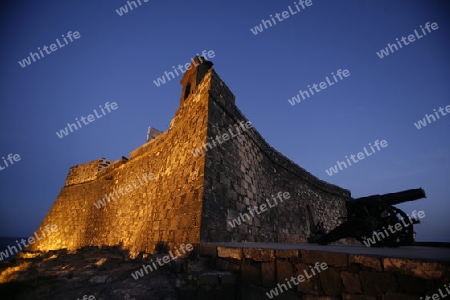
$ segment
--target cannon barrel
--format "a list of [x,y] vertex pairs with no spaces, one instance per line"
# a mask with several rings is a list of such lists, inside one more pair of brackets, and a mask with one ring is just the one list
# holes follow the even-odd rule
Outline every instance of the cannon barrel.
[[392,193],[381,195],[381,201],[382,201],[390,205],[394,205],[406,202],[417,200],[422,198],[426,198],[426,196],[425,191],[421,188],[417,188],[419,189],[413,189],[402,191],[403,192]]
[[425,191],[421,188],[416,189],[412,189],[394,193],[390,193],[381,195],[374,195],[365,197],[357,198],[348,202],[348,204],[354,205],[360,202],[372,201],[377,200],[389,205],[394,205],[406,202],[417,200],[422,198],[426,198]]

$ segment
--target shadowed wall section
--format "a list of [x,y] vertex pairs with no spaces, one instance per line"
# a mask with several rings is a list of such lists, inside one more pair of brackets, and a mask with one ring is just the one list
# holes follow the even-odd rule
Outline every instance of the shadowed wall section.
[[[241,122],[246,123],[248,120],[234,104],[234,96],[213,69],[212,74],[208,121],[208,137],[212,139],[232,131],[235,136],[207,151],[206,156],[204,207],[202,222],[202,241],[209,242],[306,242],[310,233],[311,221],[324,223],[325,229],[330,230],[340,224],[339,217],[346,215],[344,202],[350,198],[350,191],[320,180],[294,163],[271,147],[254,128],[246,130],[241,129],[241,134],[237,134],[236,126]],[[291,197],[281,203],[273,201],[272,196],[279,192],[288,192]],[[258,214],[254,212],[255,217],[251,217],[248,208],[258,206],[266,202],[267,210]],[[251,218],[244,217],[245,222],[237,226],[230,225],[234,219],[241,218],[246,212]],[[312,212],[313,218],[308,218],[307,205]],[[268,208],[267,198],[273,207]]]

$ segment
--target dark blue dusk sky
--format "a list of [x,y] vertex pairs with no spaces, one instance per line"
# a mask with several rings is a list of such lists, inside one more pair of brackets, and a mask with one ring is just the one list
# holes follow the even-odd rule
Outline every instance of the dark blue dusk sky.
[[[148,125],[166,131],[179,105],[181,76],[158,87],[152,82],[176,65],[185,63],[202,50],[213,50],[215,69],[236,96],[236,103],[270,145],[319,178],[351,190],[353,197],[423,187],[429,198],[400,205],[406,213],[423,209],[426,216],[416,228],[418,241],[450,241],[450,141],[450,116],[444,116],[420,129],[413,124],[435,110],[450,105],[450,34],[450,1],[422,0],[370,1],[352,0],[330,1],[312,0],[312,5],[256,35],[249,31],[271,15],[294,8],[294,0],[270,1],[266,0],[226,1],[149,1],[121,16],[115,11],[128,3],[123,0],[82,0],[50,1],[10,0],[1,2],[0,42],[2,49],[0,60],[1,80],[0,157],[19,153],[21,160],[0,171],[0,236],[30,236],[38,227],[59,193],[70,167],[102,157],[117,160],[145,142]],[[55,134],[77,118],[88,115],[107,102],[116,102],[119,108],[61,139]],[[388,146],[331,177],[325,171],[347,156],[360,152],[376,140],[387,140]],[[339,69],[347,69],[351,75],[293,106],[287,100],[314,83],[318,84]],[[78,31],[81,37],[24,68],[17,63],[33,52],[55,43],[70,31]],[[436,22],[439,28],[381,59],[376,52],[412,33],[428,22]]]

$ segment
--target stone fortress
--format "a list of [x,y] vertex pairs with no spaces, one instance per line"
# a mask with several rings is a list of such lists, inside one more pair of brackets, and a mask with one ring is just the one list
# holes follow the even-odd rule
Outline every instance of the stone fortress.
[[[180,106],[170,124],[170,128],[164,133],[149,127],[147,142],[130,153],[129,157],[112,162],[104,158],[70,168],[65,184],[41,226],[56,224],[60,230],[47,238],[30,245],[29,250],[78,249],[85,246],[110,246],[119,245],[133,253],[145,252],[154,253],[156,245],[161,241],[172,248],[183,243],[198,244],[212,242],[264,242],[287,243],[307,242],[314,224],[322,221],[326,230],[334,229],[340,222],[339,217],[346,215],[345,202],[351,198],[350,191],[320,180],[272,148],[254,128],[248,130],[214,147],[210,147],[201,155],[193,155],[193,151],[241,122],[249,121],[235,105],[235,97],[213,69],[212,62],[196,57],[194,66],[187,71],[181,81],[182,89]],[[248,212],[248,208],[260,205],[279,192],[288,192],[291,198],[235,227],[229,225],[231,221]],[[122,187],[127,187],[127,193],[114,199],[98,210],[93,204]],[[136,180],[151,172],[155,177],[136,188]]]

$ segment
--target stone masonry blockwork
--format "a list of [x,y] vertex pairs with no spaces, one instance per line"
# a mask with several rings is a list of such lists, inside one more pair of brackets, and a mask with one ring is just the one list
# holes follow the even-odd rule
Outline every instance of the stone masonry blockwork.
[[[273,149],[254,128],[199,155],[193,155],[193,151],[240,121],[248,121],[236,106],[234,96],[212,68],[212,62],[202,64],[186,72],[181,82],[189,87],[184,86],[180,106],[171,122],[168,130],[131,152],[129,158],[122,158],[100,169],[98,160],[70,168],[65,184],[41,226],[57,224],[59,231],[31,245],[28,250],[51,250],[65,248],[72,250],[86,246],[121,245],[135,254],[141,251],[153,253],[158,242],[166,243],[170,248],[186,243],[244,241],[269,242],[306,242],[312,223],[323,222],[328,230],[339,224],[338,217],[345,215],[345,201],[351,197],[349,191],[327,183],[318,179]],[[290,199],[233,229],[227,224],[232,217],[247,211],[248,207],[262,204],[266,198],[281,191],[290,193]],[[94,203],[112,194],[116,196],[100,208],[95,208]],[[142,181],[142,175],[154,173],[152,180]],[[122,189],[126,194],[117,193]]]
[[[338,218],[346,214],[345,201],[351,197],[349,191],[327,183],[318,179],[291,161],[267,144],[254,127],[206,152],[204,207],[202,221],[202,240],[208,242],[306,242],[309,235],[311,226],[319,222],[324,222],[325,229],[330,230],[340,224]],[[232,128],[241,121],[249,121],[234,104],[234,96],[213,70],[210,94],[208,124],[208,137],[213,138],[227,132],[228,128]],[[279,192],[289,192],[290,198],[260,214],[236,227],[231,226],[229,222],[247,212],[249,207],[259,206]]]

